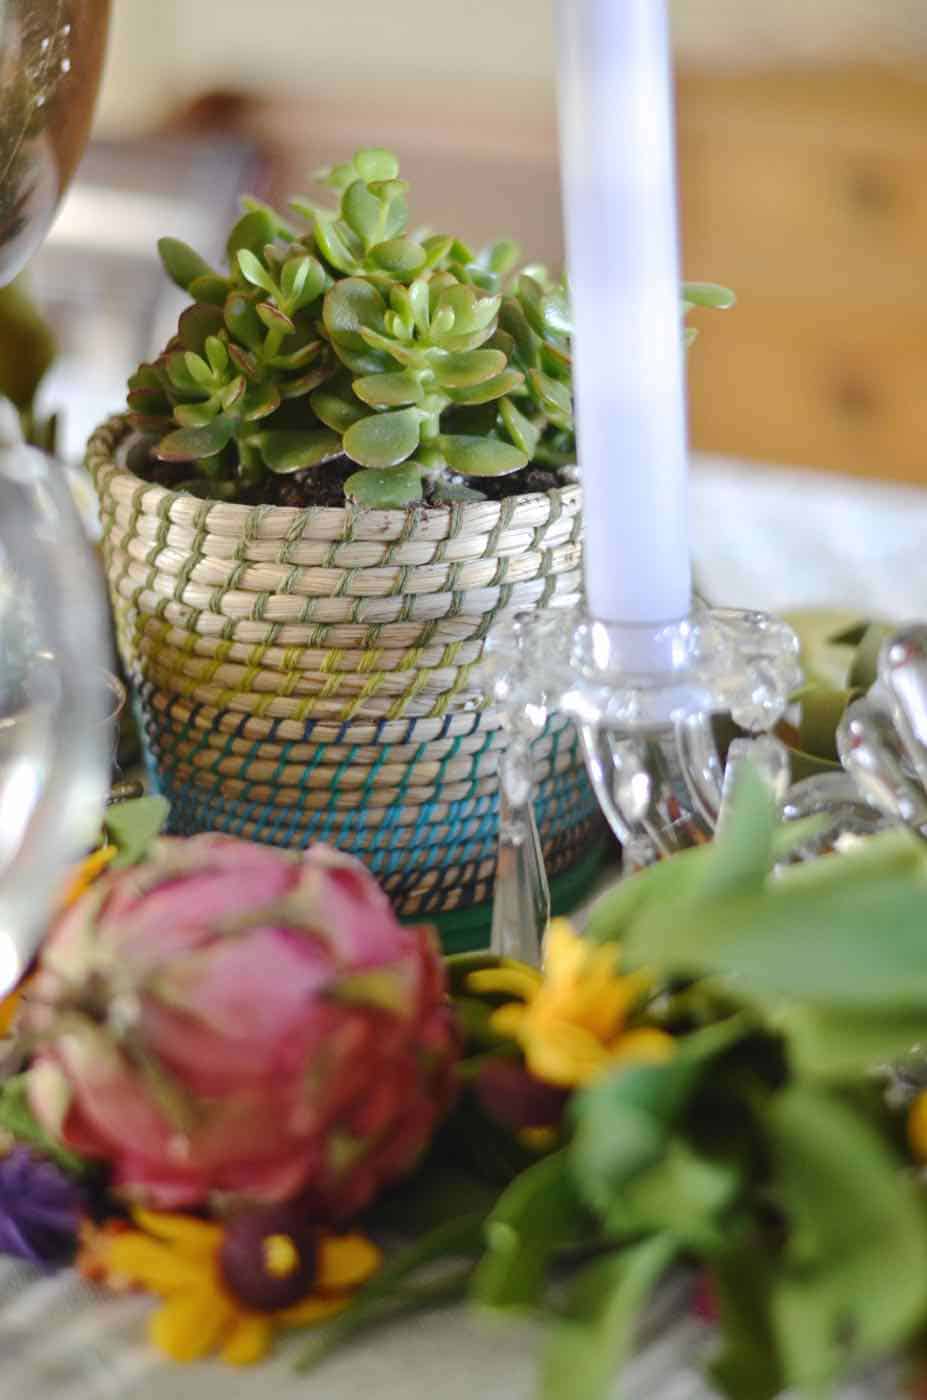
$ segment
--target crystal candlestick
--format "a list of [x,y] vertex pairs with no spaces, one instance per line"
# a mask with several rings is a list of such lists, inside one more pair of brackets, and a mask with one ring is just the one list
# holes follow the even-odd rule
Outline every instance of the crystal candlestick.
[[797,638],[791,628],[763,613],[696,607],[688,618],[656,628],[602,623],[578,611],[550,611],[515,618],[496,628],[487,642],[486,685],[501,713],[510,745],[500,772],[501,799],[499,851],[492,935],[492,951],[536,961],[549,906],[534,818],[529,744],[554,708],[572,717],[580,733],[588,773],[605,816],[624,849],[626,868],[637,868],[709,839],[723,816],[727,782],[715,717],[728,714],[745,736],[730,746],[731,759],[739,762],[748,751],[782,798],[788,785],[788,760],[783,746],[769,735],[801,681]]

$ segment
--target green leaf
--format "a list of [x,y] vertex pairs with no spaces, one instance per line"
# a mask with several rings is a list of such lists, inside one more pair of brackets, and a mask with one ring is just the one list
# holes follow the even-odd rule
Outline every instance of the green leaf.
[[528,456],[511,445],[494,439],[459,435],[444,435],[437,440],[437,445],[444,454],[452,469],[464,476],[502,476],[518,470],[528,464]]
[[276,386],[272,383],[253,384],[247,388],[240,405],[241,417],[247,422],[257,421],[268,416],[280,407],[281,396]]
[[240,248],[236,255],[238,265],[245,279],[252,284],[264,290],[271,295],[276,295],[277,289],[275,281],[256,255],[248,248]]
[[504,396],[499,403],[499,411],[504,427],[515,446],[525,453],[529,460],[533,459],[541,434],[541,429],[522,413],[510,398]]
[[419,374],[411,370],[406,370],[401,372],[390,372],[360,378],[354,381],[353,388],[354,394],[365,403],[373,407],[392,407],[421,404],[425,397]]
[[288,259],[284,264],[281,273],[281,288],[293,312],[313,303],[324,291],[328,280],[324,270],[316,258],[307,255]]
[[774,1326],[789,1383],[808,1390],[829,1385],[853,1367],[898,1347],[921,1325],[927,1303],[927,1221],[915,1182],[868,1121],[832,1096],[797,1085],[774,1097],[763,1116],[763,1127],[772,1160],[774,1191],[788,1225],[787,1241],[772,1296]]
[[537,368],[539,364],[539,341],[528,322],[520,305],[514,297],[506,297],[502,303],[499,315],[499,326],[513,338],[516,346],[519,362],[525,368]]
[[352,460],[363,466],[377,468],[396,466],[411,456],[419,445],[420,433],[420,415],[413,407],[366,417],[350,427],[344,435],[343,449]]
[[208,387],[213,384],[213,373],[209,365],[198,355],[192,351],[185,351],[184,358],[187,370],[191,380],[198,385]]
[[363,469],[348,477],[344,486],[345,495],[360,506],[379,509],[402,508],[422,499],[421,470],[413,463],[405,463],[400,466],[381,470]]
[[314,233],[316,245],[330,265],[344,274],[351,274],[357,270],[357,261],[346,239],[334,222],[327,218],[316,216],[314,224]]
[[658,1235],[591,1263],[581,1272],[570,1293],[564,1318],[556,1323],[546,1345],[542,1365],[541,1400],[606,1400],[613,1392],[615,1380],[632,1354],[639,1319],[648,1299],[678,1252],[678,1247],[669,1236]]
[[268,429],[255,434],[249,439],[260,451],[268,468],[276,474],[286,474],[317,465],[340,454],[341,442],[337,434],[324,429]]
[[451,311],[454,316],[454,334],[461,335],[486,329],[494,322],[498,314],[502,300],[500,296],[478,296],[474,289],[469,286],[456,284],[445,289],[439,297],[439,308]]
[[543,410],[554,424],[561,427],[572,427],[573,411],[572,396],[568,387],[539,370],[531,369],[528,373],[528,381]]
[[224,308],[224,321],[228,330],[235,339],[252,352],[260,352],[263,348],[265,336],[265,329],[256,309],[257,297],[254,293],[244,293],[235,291],[229,295]]
[[326,329],[336,345],[363,352],[367,347],[361,333],[363,328],[379,334],[383,334],[386,302],[376,287],[360,278],[348,277],[336,283],[326,294],[323,310],[323,319]]
[[824,1009],[791,1002],[775,1012],[775,1028],[786,1037],[790,1059],[797,1073],[808,1079],[852,1084],[879,1067],[905,1057],[924,1040],[927,1018],[923,1011],[902,1013],[893,1009],[880,1011],[867,1008],[860,1011]]
[[687,282],[683,284],[682,293],[684,300],[694,305],[718,309],[727,309],[736,305],[736,295],[728,289],[715,284]]
[[116,804],[105,810],[104,825],[108,841],[118,848],[118,854],[111,863],[111,869],[121,869],[135,864],[146,856],[151,845],[162,829],[169,813],[169,804],[166,799],[156,796],[147,796]]
[[259,257],[267,244],[272,243],[277,235],[277,221],[266,209],[253,209],[242,216],[233,227],[227,240],[226,251],[228,265],[233,271],[241,265],[238,255],[243,250],[247,250],[252,256]]
[[476,405],[493,402],[518,389],[524,384],[524,376],[518,371],[507,369],[500,374],[467,388],[449,389],[449,396],[454,404],[467,405]]
[[625,1066],[575,1095],[569,1110],[576,1129],[569,1153],[570,1170],[582,1199],[600,1215],[606,1216],[613,1202],[631,1180],[663,1158],[677,1123],[711,1063],[744,1036],[748,1025],[737,1017],[686,1036],[676,1057],[662,1064]]
[[430,236],[422,240],[422,246],[426,254],[426,269],[432,269],[442,262],[452,248],[454,240],[452,236],[439,234]]
[[94,1165],[59,1143],[48,1133],[35,1117],[30,1106],[28,1092],[28,1072],[7,1079],[0,1083],[0,1130],[10,1134],[16,1142],[33,1148],[56,1164],[67,1174],[81,1178],[88,1176],[94,1171]]
[[198,428],[203,427],[212,422],[220,411],[220,405],[211,399],[206,402],[177,404],[174,408],[173,413],[174,419],[179,426],[186,428]]
[[353,164],[360,179],[368,182],[397,180],[400,172],[399,161],[393,153],[383,148],[368,148],[355,153]]
[[702,867],[702,879],[698,890],[701,896],[751,894],[763,888],[772,865],[773,842],[778,824],[778,805],[771,787],[757,767],[748,760],[737,767],[728,811]]
[[760,1239],[746,1238],[740,1233],[733,1237],[728,1249],[712,1260],[710,1277],[719,1308],[722,1349],[711,1364],[710,1371],[727,1400],[776,1400],[785,1388],[786,1380],[773,1329],[771,1310],[774,1269],[771,1258]]
[[378,243],[369,251],[372,261],[399,280],[408,283],[425,267],[427,259],[424,249],[411,239],[399,237]]
[[384,209],[382,228],[379,236],[379,240],[388,241],[404,233],[408,220],[408,207],[406,196],[408,189],[407,183],[399,180],[375,181],[369,187],[371,192],[381,203]]
[[223,374],[228,367],[229,357],[227,349],[223,341],[216,336],[209,336],[205,343],[205,349],[210,368],[217,374]]
[[349,226],[358,235],[367,251],[382,238],[385,210],[383,204],[370,190],[365,182],[360,179],[352,183],[343,194],[341,206],[342,217]]
[[479,262],[498,277],[504,277],[516,266],[521,255],[520,245],[512,239],[499,239],[481,251],[479,258]]
[[296,327],[291,318],[277,306],[270,302],[261,301],[255,306],[258,316],[267,329],[278,332],[280,336],[287,336],[295,333]]
[[541,300],[541,312],[545,328],[551,334],[566,337],[571,336],[573,329],[570,305],[564,288],[557,287],[544,294]]
[[211,336],[218,334],[223,326],[223,315],[221,309],[212,305],[196,304],[189,307],[181,314],[178,324],[178,337],[184,349],[200,354],[204,352],[206,340]]
[[341,390],[327,386],[315,391],[310,397],[310,405],[317,418],[328,427],[342,435],[354,424],[367,417],[366,408],[352,396],[349,385]]
[[649,906],[672,900],[681,900],[695,889],[702,877],[702,868],[709,856],[709,847],[702,846],[690,849],[618,881],[593,904],[584,934],[591,943],[618,942],[624,940],[636,920]]
[[152,451],[155,456],[164,461],[186,461],[212,457],[221,452],[233,438],[234,422],[221,414],[209,424],[199,428],[181,428],[164,437]]
[[712,1157],[695,1151],[683,1138],[669,1140],[663,1157],[623,1186],[614,1196],[603,1217],[607,1232],[659,1231],[672,1237],[679,1245],[700,1253],[715,1253],[723,1247],[729,1230],[727,1215],[743,1185],[743,1172],[736,1161]]
[[464,388],[479,384],[501,374],[506,368],[506,358],[500,350],[485,349],[459,354],[449,354],[433,359],[432,364],[437,382],[444,387]]
[[163,265],[168,275],[175,284],[185,291],[190,290],[192,283],[199,278],[217,276],[213,268],[194,250],[183,241],[168,237],[158,239],[158,251]]
[[559,1250],[587,1239],[593,1225],[573,1185],[564,1151],[550,1155],[521,1173],[503,1193],[486,1226],[487,1251],[477,1269],[473,1290],[476,1300],[497,1310],[524,1310],[536,1307],[545,1293],[550,1265]]
[[[676,974],[708,972],[735,979],[740,996],[775,1008],[792,998],[819,1007],[921,1016],[924,1034],[927,1039],[927,965],[923,957],[924,929],[927,925],[927,892],[922,879],[903,881],[894,876],[839,887],[837,870],[832,888],[785,891],[774,886],[767,894],[725,897],[688,906],[684,903],[649,907],[629,934],[628,949],[630,960],[673,970]],[[837,864],[843,857],[829,856],[826,861]]]

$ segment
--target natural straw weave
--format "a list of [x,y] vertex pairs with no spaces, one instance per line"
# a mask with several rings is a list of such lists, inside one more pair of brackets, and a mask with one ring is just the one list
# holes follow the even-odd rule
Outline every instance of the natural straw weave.
[[[579,487],[490,501],[396,511],[319,507],[253,507],[206,501],[141,481],[123,465],[127,420],[115,417],[91,438],[86,460],[100,495],[104,553],[120,650],[137,691],[147,760],[157,785],[171,801],[171,829],[184,833],[213,828],[288,847],[325,839],[362,856],[384,882],[402,914],[435,913],[489,899],[491,892],[498,818],[498,768],[503,739],[498,714],[486,705],[475,672],[489,628],[501,614],[576,601],[581,565]],[[551,873],[567,869],[585,853],[599,827],[573,727],[555,715],[535,746],[539,826]]]

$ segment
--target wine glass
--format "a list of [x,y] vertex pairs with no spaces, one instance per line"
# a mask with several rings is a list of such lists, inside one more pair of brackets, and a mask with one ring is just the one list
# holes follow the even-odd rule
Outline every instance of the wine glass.
[[[104,680],[109,651],[102,582],[60,465],[23,442],[15,409],[0,398],[0,995],[15,983],[27,967],[60,888],[63,869],[95,840],[109,778],[110,743],[106,723],[109,700]],[[0,0],[0,285],[13,278],[42,240],[73,174],[87,138],[104,52],[110,0]]]

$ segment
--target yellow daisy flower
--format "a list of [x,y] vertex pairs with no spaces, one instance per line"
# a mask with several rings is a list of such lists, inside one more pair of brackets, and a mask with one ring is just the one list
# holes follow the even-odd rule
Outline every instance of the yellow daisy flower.
[[475,993],[511,993],[520,1000],[504,1005],[494,1013],[490,1022],[494,1030],[517,1041],[522,1047],[528,1069],[541,1080],[566,1088],[582,1086],[619,1064],[663,1062],[675,1052],[674,1038],[660,1028],[643,1026],[627,1029],[627,1022],[650,983],[646,973],[619,974],[620,948],[617,944],[592,945],[579,937],[566,920],[553,920],[546,936],[544,974],[526,966],[510,965],[471,974],[467,984]]
[[908,1141],[914,1156],[921,1162],[927,1162],[927,1091],[921,1091],[913,1101],[908,1111],[907,1126]]
[[[78,1265],[85,1277],[105,1281],[110,1288],[142,1287],[165,1299],[149,1320],[149,1339],[168,1358],[179,1363],[197,1361],[218,1350],[226,1363],[239,1366],[256,1363],[268,1353],[277,1329],[301,1327],[328,1319],[348,1305],[352,1293],[375,1273],[381,1264],[380,1250],[362,1235],[322,1236],[314,1241],[313,1274],[305,1294],[286,1306],[259,1309],[243,1302],[227,1283],[223,1249],[235,1224],[227,1227],[188,1216],[137,1210],[134,1217],[139,1229],[103,1229],[84,1237]],[[257,1246],[255,1269],[274,1285],[293,1280],[298,1288],[306,1260],[304,1242],[282,1229],[258,1234],[248,1242]]]

